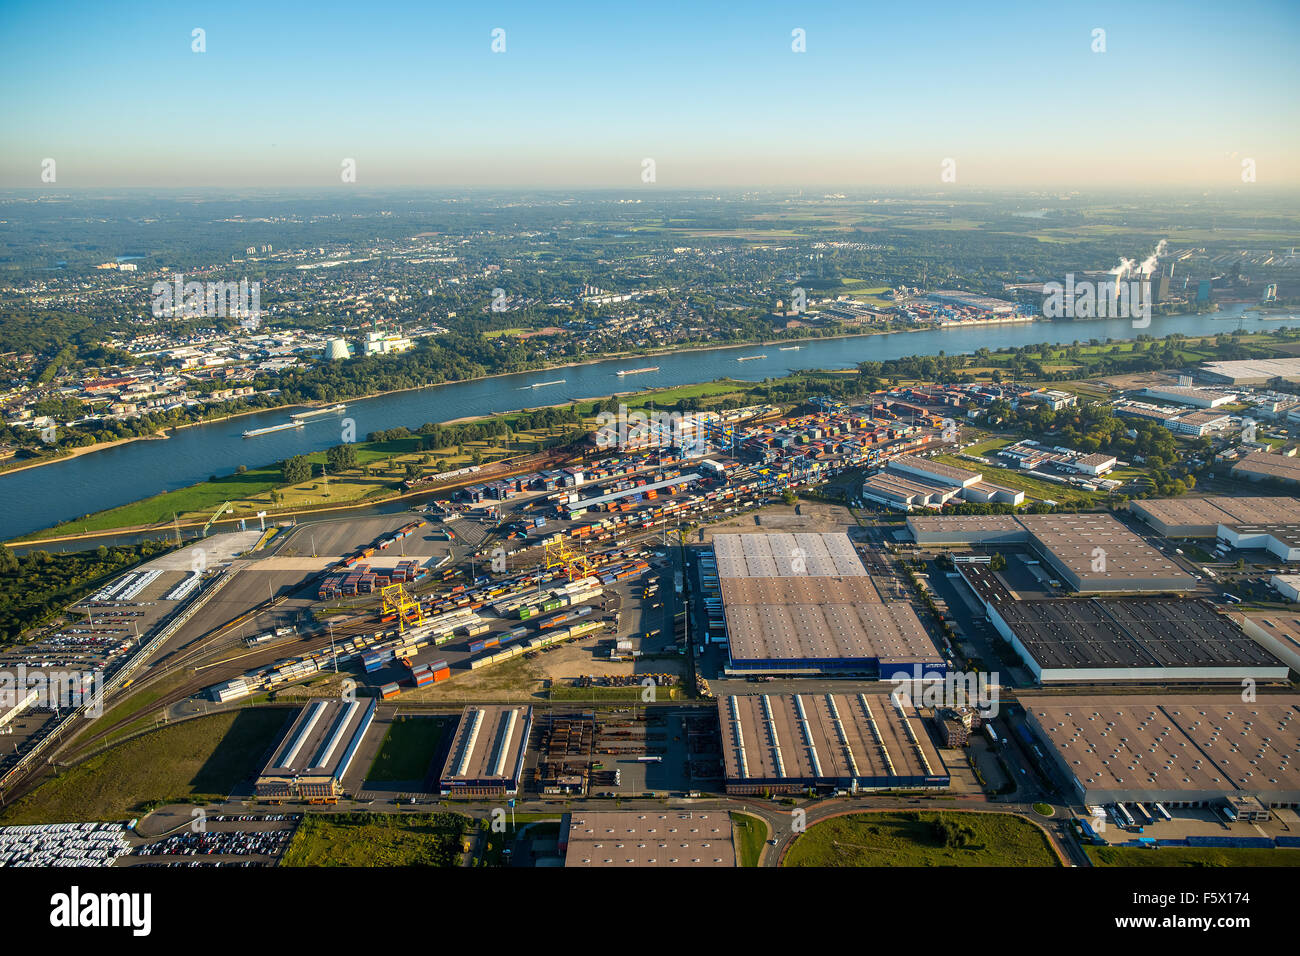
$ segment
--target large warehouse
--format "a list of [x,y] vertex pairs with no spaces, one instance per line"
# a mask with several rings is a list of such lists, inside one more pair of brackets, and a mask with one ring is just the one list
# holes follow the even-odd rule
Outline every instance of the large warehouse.
[[1300,524],[1270,524],[1261,526],[1243,525],[1220,525],[1216,536],[1231,549],[1248,551],[1261,550],[1283,562],[1300,562]]
[[1300,674],[1300,617],[1295,612],[1279,611],[1240,613],[1233,612],[1232,618],[1239,623],[1245,633],[1255,639],[1273,655],[1288,665],[1294,671]]
[[1128,508],[1162,536],[1180,538],[1218,536],[1220,526],[1248,525],[1266,527],[1272,525],[1300,525],[1300,498],[1248,496],[1241,497],[1213,496],[1201,498],[1154,499],[1130,501]]
[[1201,368],[1203,374],[1213,381],[1231,385],[1260,385],[1276,380],[1291,382],[1300,382],[1300,358],[1288,358],[1214,361],[1204,363]]
[[336,800],[343,792],[342,781],[373,719],[378,701],[372,698],[366,701],[316,701],[304,707],[274,751],[255,783],[255,793],[259,798],[278,799]]
[[897,704],[890,694],[842,693],[770,694],[721,697],[718,705],[728,795],[799,792],[811,787],[857,790],[915,788],[928,789],[949,787],[950,777],[913,704]]
[[1048,753],[1085,805],[1154,800],[1168,807],[1200,806],[1252,798],[1267,807],[1295,807],[1300,804],[1300,696],[1266,696],[1245,704],[1236,696],[1178,696],[1163,698],[1112,696],[1068,698],[1021,695],[1030,729],[1049,745]]
[[978,516],[937,515],[906,518],[906,524],[914,540],[920,545],[1024,545],[1028,543],[1028,530],[1012,515],[982,515]]
[[958,571],[973,590],[998,633],[1009,642],[1040,683],[1116,681],[1282,681],[1289,670],[1235,624],[1204,601],[1179,598],[1114,598],[1021,600],[1009,590],[987,566],[961,564]]
[[729,673],[777,672],[815,674],[827,671],[867,673],[886,678],[898,670],[943,674],[944,658],[909,603],[884,602],[845,533],[759,533],[717,535],[713,541],[730,653]]
[[908,517],[907,525],[918,544],[977,544],[985,546],[1022,544],[1032,548],[1069,588],[1083,593],[1177,591],[1194,590],[1196,579],[1108,514],[1074,514],[1024,515],[999,515],[964,517]]
[[441,795],[476,796],[515,795],[518,790],[532,724],[532,707],[526,706],[481,705],[465,707],[439,778]]
[[1233,466],[1230,473],[1232,477],[1253,481],[1273,481],[1285,483],[1300,483],[1300,458],[1292,456],[1259,451],[1248,454]]
[[981,473],[918,456],[902,456],[888,460],[885,468],[865,480],[862,489],[863,497],[902,510],[909,510],[913,507],[938,508],[957,497],[967,501],[982,503],[994,502],[1018,505],[1024,502],[1024,491],[996,485],[984,480]]
[[1145,389],[1140,393],[1141,397],[1183,404],[1201,408],[1212,408],[1232,402],[1237,398],[1235,394],[1190,386],[1156,385]]
[[639,810],[617,811],[575,810],[562,830],[559,843],[566,867],[736,867],[736,859],[731,818],[727,811]]

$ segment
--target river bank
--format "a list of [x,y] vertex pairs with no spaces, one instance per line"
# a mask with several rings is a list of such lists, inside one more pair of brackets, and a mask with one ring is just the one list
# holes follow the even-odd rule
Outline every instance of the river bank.
[[[913,330],[913,334],[877,334],[798,340],[799,350],[756,349],[752,343],[656,352],[656,358],[634,360],[636,365],[654,364],[660,369],[629,381],[616,375],[630,360],[593,358],[564,364],[565,373],[531,371],[462,382],[415,385],[407,390],[347,401],[358,437],[400,426],[417,427],[423,423],[494,417],[544,405],[561,405],[632,390],[656,391],[730,379],[755,385],[814,370],[852,373],[860,363],[940,354],[972,354],[981,349],[1009,349],[1046,343],[1066,346],[1073,341],[1129,341],[1141,335],[1159,339],[1174,333],[1187,337],[1220,334],[1225,323],[1211,316],[1153,317],[1149,328],[1136,331],[1128,319],[1031,323],[965,329]],[[212,475],[231,475],[241,464],[249,468],[303,454],[320,453],[340,443],[339,423],[333,414],[309,419],[304,426],[246,440],[230,422],[173,430],[167,442],[134,442],[0,478],[0,540],[15,540],[58,525],[203,482]],[[1280,325],[1253,312],[1242,315],[1241,326],[1246,332],[1273,334]],[[277,408],[242,420],[249,430],[285,422],[287,415]],[[531,383],[562,377],[567,382],[544,390],[530,390]],[[768,358],[738,364],[736,356],[763,351]]]
[[[311,410],[340,403],[356,403],[430,389],[489,381],[505,377],[580,368],[611,361],[629,361],[671,354],[683,350],[678,345],[641,351],[620,353],[606,353],[587,359],[560,364],[545,365],[532,369],[506,371],[443,382],[432,382],[401,389],[371,392],[355,396],[330,399],[315,403],[296,402],[242,410],[195,421],[166,426],[157,434],[136,436],[70,449],[58,456],[0,469],[0,482],[7,475],[62,462],[85,455],[124,446],[141,441],[165,440],[184,430],[215,425],[251,416],[295,409]],[[689,349],[727,350],[795,343],[821,342],[942,329],[957,329],[982,323],[959,323],[915,328],[884,329],[830,336],[804,336],[796,338],[770,339],[718,345],[702,343]],[[638,389],[617,391],[559,402],[523,406],[530,409],[562,406],[578,401],[594,401],[609,397],[639,394]],[[479,420],[485,416],[467,416],[444,421],[439,424],[455,424]]]
[[[534,469],[530,466],[520,468],[518,464],[536,456],[535,452],[485,463],[483,472],[438,483],[431,482],[416,489],[334,505],[323,505],[267,511],[266,518],[269,523],[290,518],[295,519],[343,512],[353,512],[391,504],[401,501],[444,494],[488,479],[497,480],[528,473]],[[206,522],[203,518],[115,528],[75,534],[30,538],[0,543],[0,547],[18,548],[38,548],[42,545],[90,541],[136,535],[146,536],[204,527]],[[216,521],[213,528],[219,531],[222,526],[255,519],[257,514],[251,512]]]

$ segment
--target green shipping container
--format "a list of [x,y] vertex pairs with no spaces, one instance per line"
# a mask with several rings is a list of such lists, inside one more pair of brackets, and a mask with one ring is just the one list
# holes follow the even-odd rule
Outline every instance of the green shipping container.
[[521,606],[519,609],[519,620],[525,620],[532,616],[533,612],[533,608],[528,606]]

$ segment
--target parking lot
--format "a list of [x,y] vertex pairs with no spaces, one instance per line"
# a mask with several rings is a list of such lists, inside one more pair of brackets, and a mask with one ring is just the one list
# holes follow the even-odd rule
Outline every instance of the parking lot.
[[1300,835],[1300,817],[1296,811],[1282,808],[1272,810],[1272,820],[1261,822],[1239,821],[1229,824],[1214,811],[1208,808],[1168,808],[1172,821],[1157,820],[1154,824],[1144,825],[1140,833],[1135,829],[1123,829],[1115,825],[1108,815],[1104,827],[1099,827],[1093,817],[1086,818],[1104,842],[1112,846],[1129,844],[1141,837],[1163,840],[1180,840],[1189,837],[1229,837],[1236,838],[1294,836]]
[[275,864],[286,849],[301,818],[300,814],[276,814],[211,815],[201,820],[201,828],[196,832],[192,824],[181,823],[181,830],[135,845],[130,854],[117,860],[117,866],[270,866]]

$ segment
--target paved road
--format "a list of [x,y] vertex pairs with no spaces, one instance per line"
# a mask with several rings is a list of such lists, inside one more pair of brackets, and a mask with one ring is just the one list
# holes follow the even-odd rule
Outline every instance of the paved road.
[[[1060,857],[1071,865],[1088,866],[1087,859],[1068,833],[1068,813],[1064,807],[1055,807],[1056,816],[1050,820],[1039,816],[1027,802],[995,803],[980,793],[953,797],[918,796],[911,798],[859,796],[855,798],[828,798],[801,803],[798,808],[787,807],[774,800],[740,797],[671,798],[666,800],[635,799],[575,801],[567,798],[516,800],[515,814],[562,814],[579,805],[598,810],[688,810],[739,811],[762,819],[768,827],[768,837],[776,843],[765,843],[759,865],[765,867],[778,867],[799,833],[795,831],[796,809],[803,810],[800,831],[832,817],[858,812],[887,811],[969,811],[1019,814],[1042,828]],[[436,801],[395,804],[391,802],[344,800],[334,807],[307,807],[290,802],[278,807],[259,806],[253,811],[253,803],[235,799],[205,808],[209,815],[224,814],[317,812],[321,813],[366,812],[398,813],[459,812],[477,819],[486,819],[506,804],[504,799],[493,801]],[[157,827],[147,817],[140,826],[153,831],[168,830],[189,818],[192,808],[185,804],[179,817],[173,807],[163,807],[154,813],[161,816]]]

